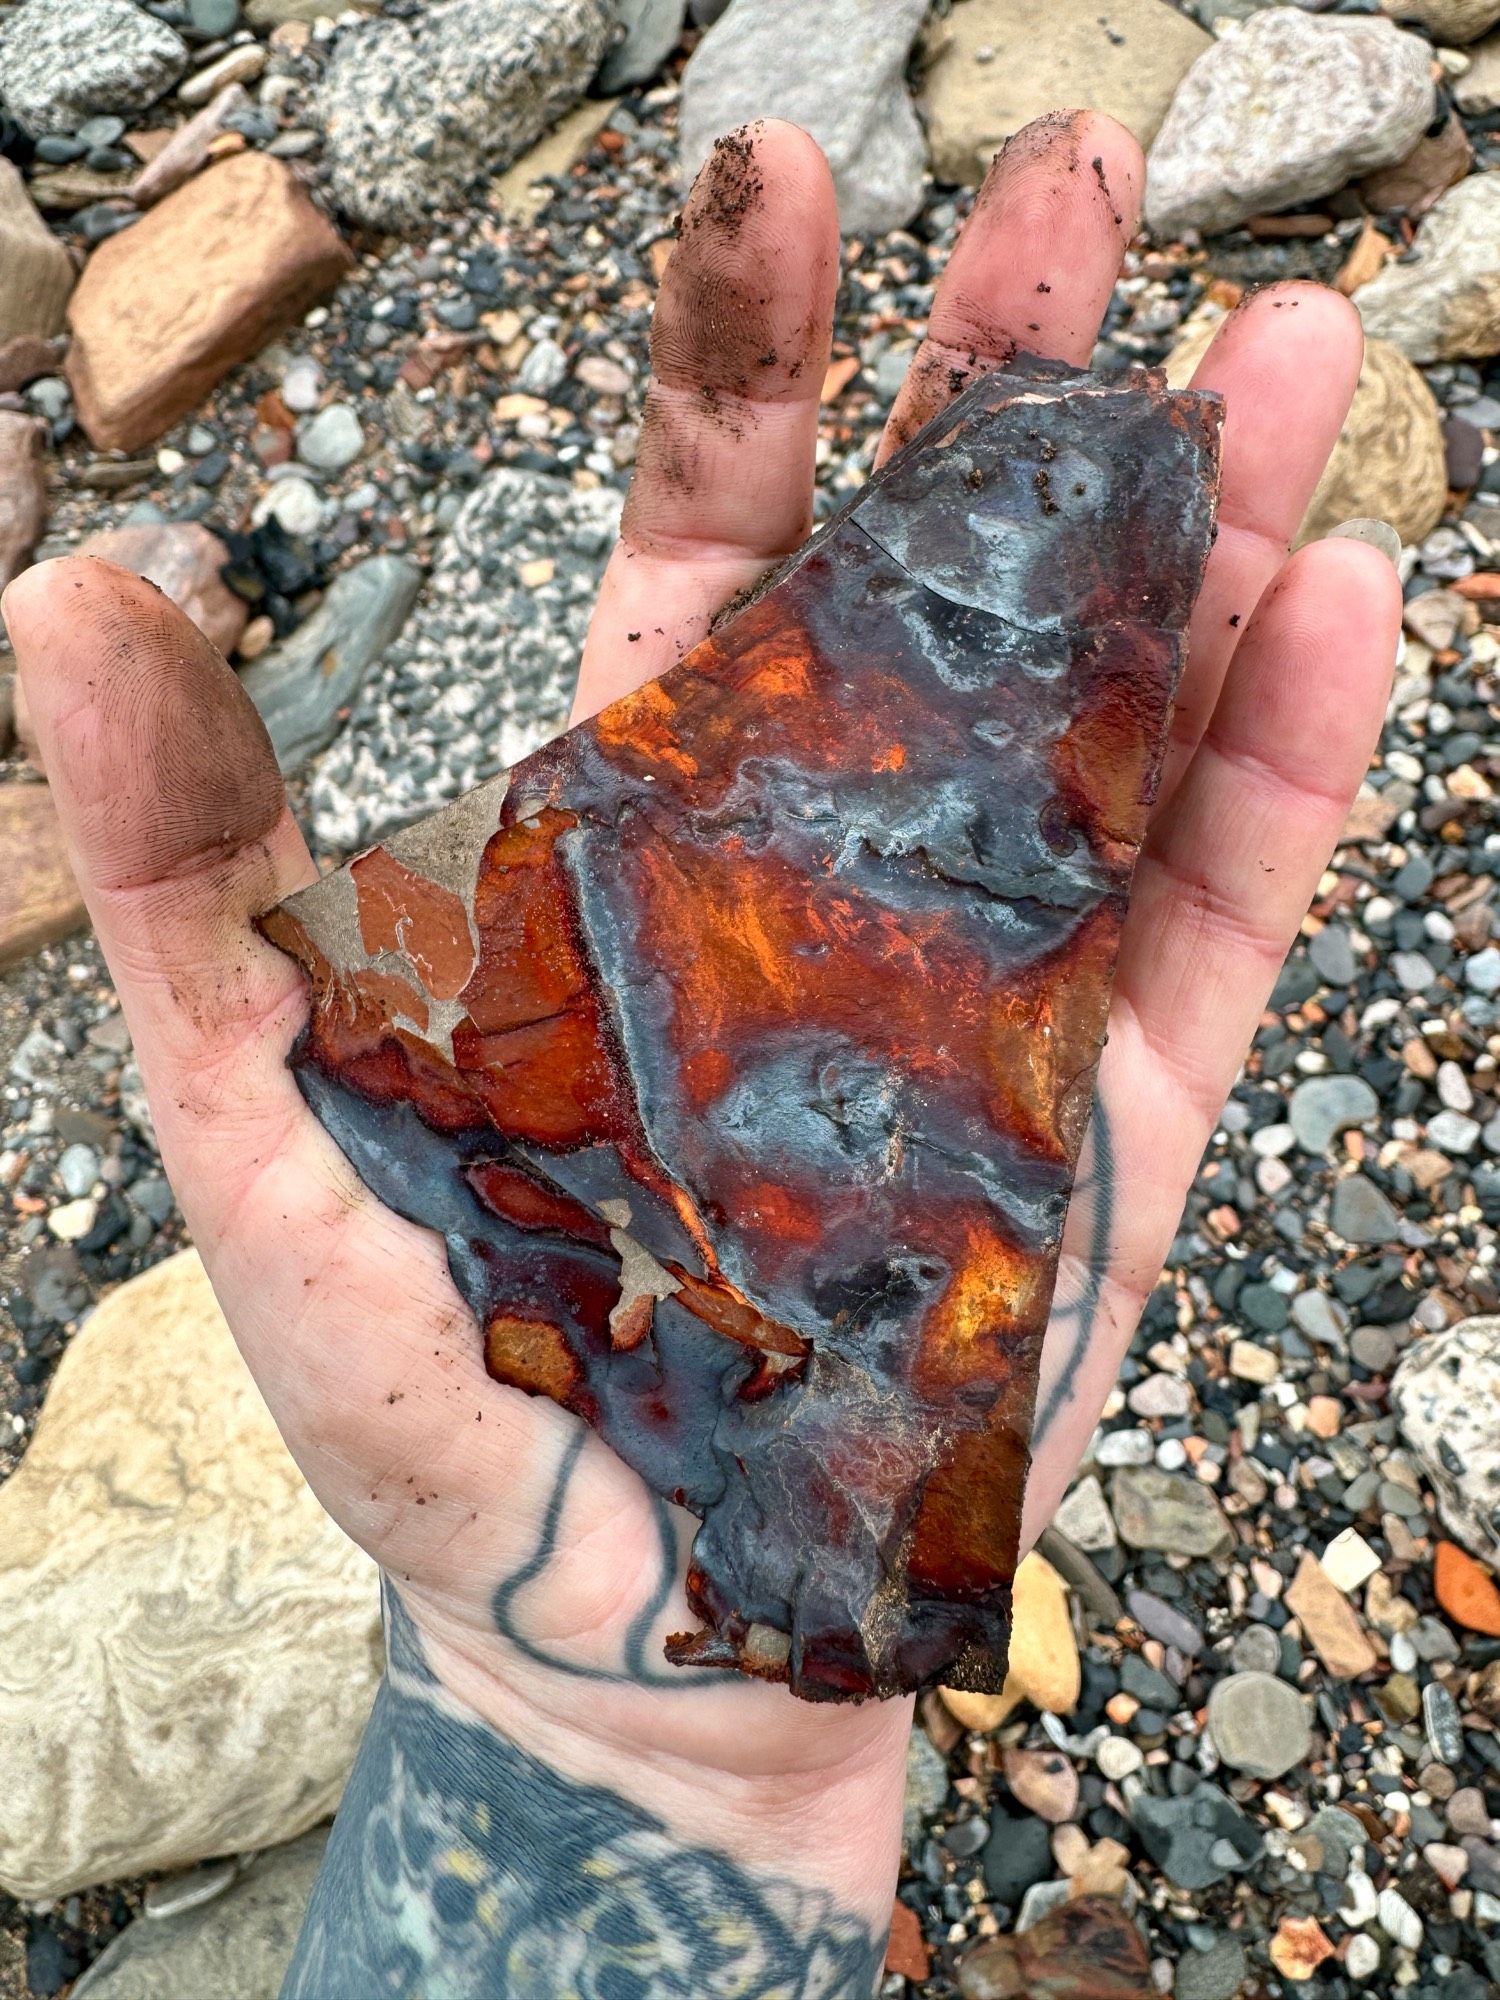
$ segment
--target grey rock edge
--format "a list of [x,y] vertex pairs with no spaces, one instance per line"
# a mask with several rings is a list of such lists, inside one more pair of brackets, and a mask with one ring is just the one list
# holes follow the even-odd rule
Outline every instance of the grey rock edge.
[[780,0],[738,0],[705,35],[684,71],[680,119],[681,170],[685,185],[697,174],[716,139],[760,117],[788,119],[811,133],[828,159],[837,191],[841,228],[850,235],[880,232],[907,224],[921,204],[926,158],[925,141],[904,81],[907,56],[927,14],[927,0]]
[[259,1854],[247,1864],[227,1892],[202,1905],[166,1918],[143,1917],[128,1926],[72,1989],[72,2000],[217,2000],[274,2000],[289,1964],[326,1841],[326,1828],[318,1828],[288,1845]]
[[336,577],[320,607],[285,643],[247,666],[239,677],[265,723],[283,773],[290,775],[331,742],[339,727],[340,713],[353,702],[370,669],[402,631],[422,585],[422,572],[414,563],[392,556],[375,556]]

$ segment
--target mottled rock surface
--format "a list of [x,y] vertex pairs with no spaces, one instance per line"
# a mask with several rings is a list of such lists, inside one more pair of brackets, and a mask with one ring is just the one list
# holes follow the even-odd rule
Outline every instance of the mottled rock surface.
[[1500,173],[1473,175],[1441,196],[1422,222],[1410,255],[1390,264],[1353,295],[1368,334],[1387,340],[1413,361],[1428,362],[1483,357],[1500,352]]
[[[1440,522],[1448,489],[1441,412],[1421,373],[1391,343],[1370,337],[1348,415],[1295,538],[1297,545],[1322,537],[1346,520],[1371,517],[1387,522],[1405,544],[1420,541]],[[1225,315],[1212,306],[1191,316],[1164,366],[1173,386],[1187,386]]]
[[1149,154],[1145,209],[1148,226],[1161,237],[1187,230],[1222,231],[1257,213],[1276,210],[1330,192],[1361,174],[1405,157],[1431,121],[1435,104],[1428,44],[1381,19],[1314,16],[1292,6],[1267,8],[1212,45],[1187,72]]
[[932,25],[921,92],[934,170],[940,180],[978,184],[998,147],[1021,126],[1061,107],[1085,105],[1117,118],[1146,147],[1154,139],[1182,77],[1213,38],[1165,0],[1114,0],[1103,10],[1096,0],[966,0]]
[[0,1885],[15,1895],[37,1897],[289,1839],[325,1817],[337,1801],[380,1671],[375,1568],[329,1521],[292,1462],[235,1348],[195,1252],[162,1263],[109,1295],[66,1348],[29,1452],[0,1493],[0,1737],[9,1747],[6,1810],[0,1825]]
[[376,556],[336,576],[318,610],[286,641],[243,669],[240,678],[265,722],[283,773],[293,772],[329,743],[339,727],[340,715],[356,697],[369,671],[403,628],[422,584],[422,573],[413,563],[394,556]]
[[1309,1755],[1312,1739],[1306,1704],[1291,1684],[1271,1674],[1253,1671],[1232,1674],[1216,1682],[1210,1694],[1207,1715],[1208,1732],[1221,1759],[1233,1769],[1259,1779],[1277,1779]]
[[52,234],[31,200],[22,177],[9,160],[0,159],[0,348],[20,336],[52,337],[62,329],[66,303],[77,276],[73,261],[63,244]]
[[716,139],[759,117],[784,117],[808,130],[823,149],[833,173],[843,231],[861,234],[899,227],[909,221],[921,202],[926,145],[905,82],[906,60],[927,12],[927,0],[820,0],[815,8],[796,0],[737,0],[705,35],[684,72],[680,119],[681,172],[685,186],[697,174]]
[[1391,1405],[1405,1440],[1417,1454],[1439,1502],[1442,1519],[1454,1537],[1475,1554],[1492,1563],[1500,1561],[1500,1317],[1480,1315],[1414,1343],[1402,1359],[1391,1384]]
[[92,113],[135,111],[152,103],[174,84],[188,66],[189,52],[180,36],[131,0],[27,0],[0,27],[0,100],[32,135],[71,131]]
[[[322,839],[347,851],[474,786],[527,754],[564,725],[599,579],[619,526],[621,500],[615,491],[579,492],[560,479],[504,468],[490,475],[469,497],[444,541],[409,625],[386,653],[355,702],[349,726],[319,765],[310,794],[315,824]],[[552,562],[555,571],[545,584],[526,583],[532,564]]]
[[325,74],[319,98],[326,158],[335,199],[344,213],[366,225],[399,230],[458,203],[482,177],[501,171],[536,142],[582,96],[610,41],[616,15],[608,0],[448,0],[411,20],[372,20],[343,35]]
[[219,537],[198,522],[137,523],[99,532],[82,541],[75,552],[114,564],[150,580],[185,612],[207,639],[226,657],[233,652],[248,619],[248,605],[222,581],[221,571],[229,560],[229,551]]
[[136,449],[188,413],[211,386],[336,285],[353,266],[349,251],[286,162],[245,151],[208,169],[95,250],[71,300],[68,316],[74,338],[67,365],[80,420],[96,447]]
[[294,1841],[255,1856],[239,1872],[231,1887],[208,1903],[175,1916],[136,1918],[72,1989],[70,2000],[276,2000],[291,1958],[326,1842],[326,1830],[319,1828]]
[[935,1683],[998,1694],[1005,1671],[1035,1375],[1065,1209],[1102,1041],[1115,953],[1215,512],[1219,405],[1139,372],[1109,381],[1028,357],[977,382],[879,472],[765,590],[671,670],[429,823],[374,849],[261,920],[311,976],[316,1005],[293,1062],[305,1094],[373,1193],[446,1237],[452,1274],[480,1323],[491,1376],[576,1410],[656,1492],[699,1515],[687,1600],[700,1629],[668,1640],[669,1661],[759,1674],[811,1699],[848,1699]]

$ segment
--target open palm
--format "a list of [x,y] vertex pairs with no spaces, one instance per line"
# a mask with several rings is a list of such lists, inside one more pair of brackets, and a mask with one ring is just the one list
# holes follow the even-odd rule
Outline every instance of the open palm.
[[[303,1106],[284,1060],[307,1007],[301,976],[251,930],[251,918],[314,877],[261,727],[233,675],[152,587],[95,562],[64,560],[27,573],[5,604],[39,740],[84,891],[129,1020],[169,1171],[226,1313],[289,1445],[327,1508],[394,1579],[442,1678],[501,1727],[584,1776],[626,1751],[668,1789],[707,1771],[728,1782],[818,1782],[832,1812],[850,1786],[898,1797],[906,1705],[815,1711],[774,1688],[668,1669],[660,1643],[689,1622],[678,1580],[694,1523],[666,1508],[570,1415],[491,1381],[438,1240],[378,1206]],[[1344,539],[1286,552],[1343,418],[1361,362],[1360,327],[1344,300],[1308,285],[1262,292],[1226,322],[1196,377],[1227,400],[1221,528],[1201,599],[1163,787],[1125,932],[1096,1113],[1045,1354],[1028,1527],[1043,1525],[1083,1448],[1177,1221],[1198,1158],[1366,765],[1382,716],[1400,611],[1396,575],[1378,552]],[[840,262],[833,194],[822,156],[794,127],[767,124],[719,148],[692,196],[659,300],[638,470],[582,663],[576,714],[587,715],[670,665],[727,602],[808,533],[818,412]],[[1144,169],[1133,140],[1106,119],[1078,113],[1028,127],[998,160],[948,266],[925,340],[887,427],[887,452],[1017,347],[1086,363],[1135,217]]]

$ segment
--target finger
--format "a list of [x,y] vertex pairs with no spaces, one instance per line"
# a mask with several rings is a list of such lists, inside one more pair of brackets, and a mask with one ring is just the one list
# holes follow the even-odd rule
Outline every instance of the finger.
[[1394,568],[1374,550],[1343,539],[1312,544],[1285,564],[1247,629],[1217,707],[1175,798],[1155,822],[1139,864],[1120,955],[1094,1123],[1064,1235],[1056,1308],[1045,1342],[1027,1506],[1028,1533],[1044,1526],[1077,1465],[1179,1222],[1182,1200],[1368,764],[1383,718],[1399,629],[1401,594]]
[[768,120],[719,140],[689,196],[652,320],[652,372],[621,540],[609,564],[582,661],[574,716],[587,715],[658,674],[703,636],[714,613],[804,540],[810,530],[819,400],[828,359],[839,264],[837,208],[827,163],[813,140],[794,126]]
[[1358,314],[1345,298],[1321,286],[1300,282],[1273,286],[1256,294],[1226,319],[1194,376],[1193,387],[1215,391],[1225,399],[1222,485],[1217,538],[1191,626],[1188,663],[1175,711],[1160,797],[1171,796],[1214,712],[1229,664],[1262,592],[1281,567],[1348,412],[1363,357],[1363,338]]
[[889,418],[877,462],[881,462],[936,414],[974,377],[1009,361],[1019,349],[1082,365],[1089,361],[1127,242],[1138,220],[1144,165],[1139,147],[1125,128],[1100,113],[1077,111],[1052,113],[1022,128],[997,154],[940,282],[929,327]]

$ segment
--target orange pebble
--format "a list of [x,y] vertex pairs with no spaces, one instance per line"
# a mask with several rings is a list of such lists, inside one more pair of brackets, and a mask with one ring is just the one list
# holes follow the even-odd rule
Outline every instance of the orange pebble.
[[919,1919],[910,1907],[896,1899],[893,1908],[891,1928],[885,1960],[885,1971],[899,1974],[913,1982],[924,1982],[930,1974],[930,1958]]
[[1482,1565],[1459,1546],[1447,1541],[1438,1541],[1435,1554],[1434,1587],[1439,1604],[1454,1621],[1469,1631],[1500,1637],[1500,1588]]

